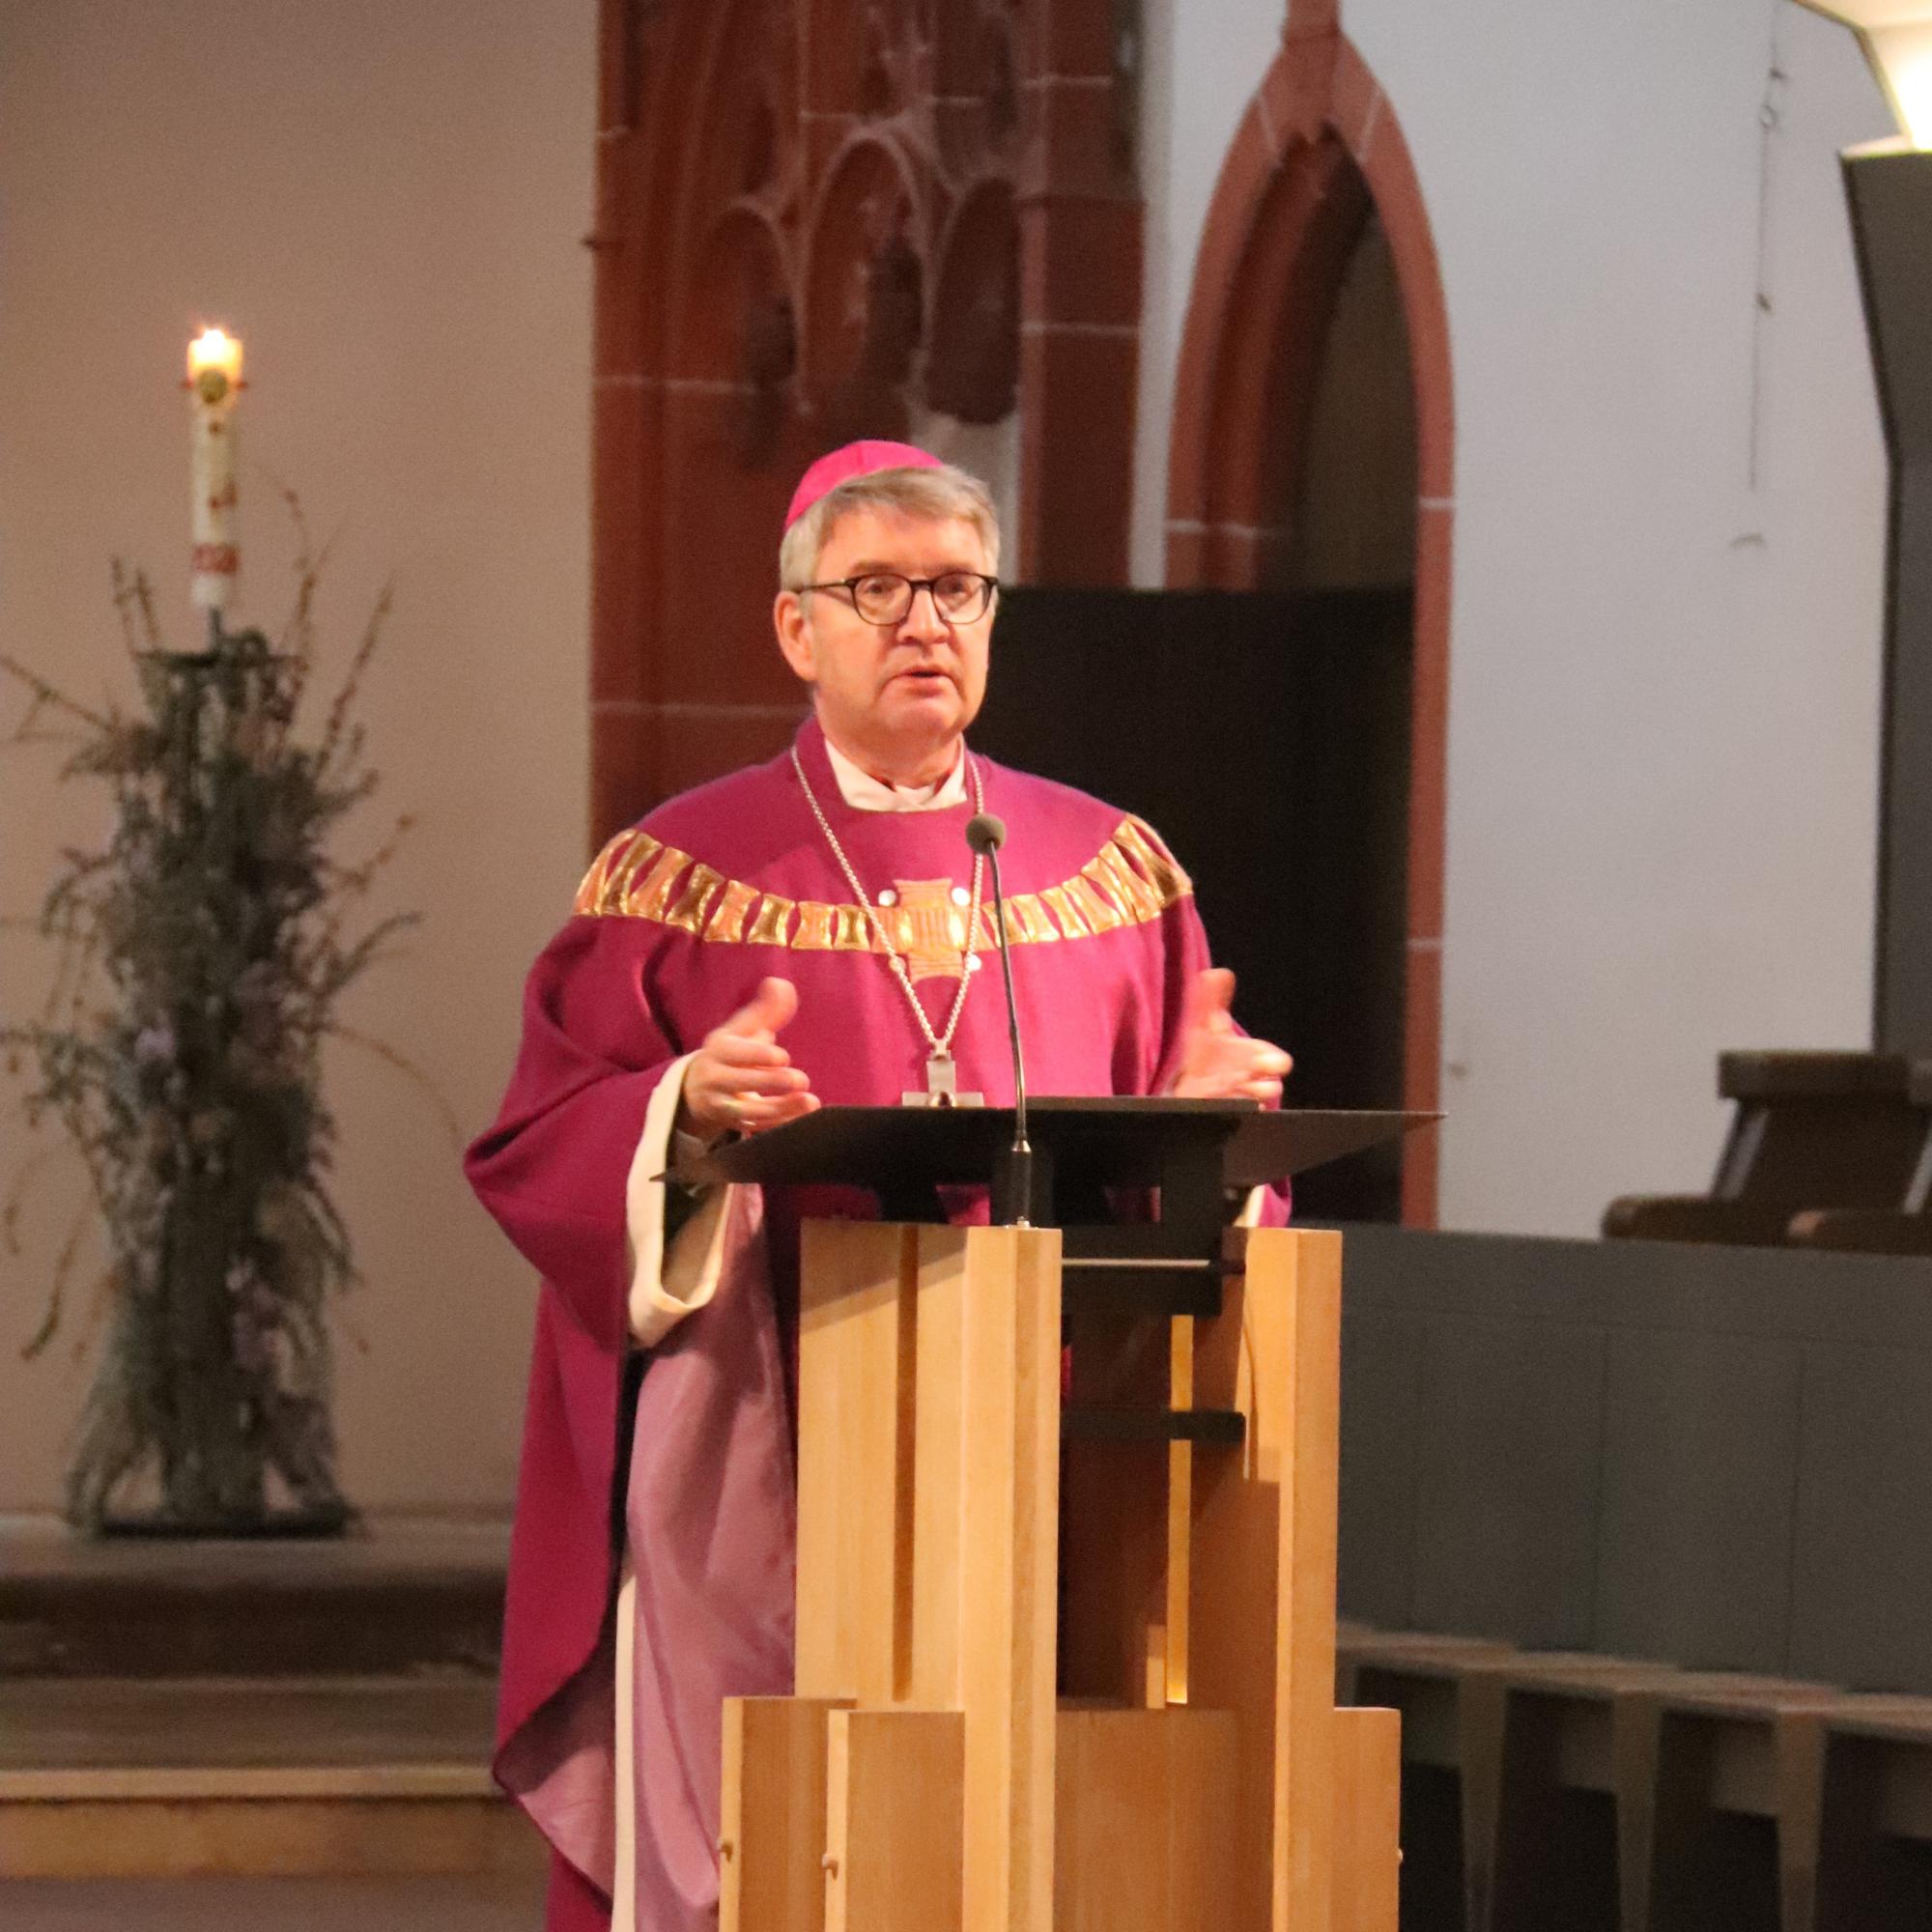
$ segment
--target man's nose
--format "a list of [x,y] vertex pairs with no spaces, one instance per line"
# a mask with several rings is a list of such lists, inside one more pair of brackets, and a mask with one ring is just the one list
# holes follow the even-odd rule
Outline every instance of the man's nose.
[[921,584],[913,590],[911,603],[900,626],[901,634],[923,639],[941,639],[951,635],[951,627],[938,611],[935,593],[930,585]]

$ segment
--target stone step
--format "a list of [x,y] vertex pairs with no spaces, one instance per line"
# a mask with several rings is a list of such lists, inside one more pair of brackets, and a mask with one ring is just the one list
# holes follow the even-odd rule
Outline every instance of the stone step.
[[447,1664],[492,1673],[498,1659],[508,1532],[505,1522],[415,1519],[379,1520],[343,1538],[323,1540],[77,1539],[56,1522],[0,1518],[0,1677],[42,1677],[382,1674]]
[[0,1875],[11,1880],[114,1880],[209,1877],[527,1876],[544,1863],[540,1840],[488,1778],[495,1688],[488,1679],[454,1675],[388,1678],[56,1679],[0,1681]]
[[235,1928],[235,1932],[530,1932],[544,1920],[544,1873],[527,1874],[356,1878],[291,1877],[34,1881],[0,1878],[0,1925],[13,1932],[209,1932],[210,1927]]

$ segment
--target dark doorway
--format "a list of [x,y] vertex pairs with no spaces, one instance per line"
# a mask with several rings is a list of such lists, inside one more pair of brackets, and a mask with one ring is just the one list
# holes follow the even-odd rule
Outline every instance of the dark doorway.
[[[1310,1107],[1401,1104],[1409,691],[1409,606],[1405,590],[1244,593],[1019,590],[1007,594],[996,633],[994,678],[972,742],[995,758],[1076,784],[1150,820],[1192,875],[1217,960],[1237,974],[1236,1010],[1244,1025],[1295,1054],[1290,1102]],[[1363,1156],[1303,1179],[1296,1209],[1304,1217],[1395,1220],[1400,1217],[1400,1160]]]
[[[1299,447],[1288,501],[1276,506],[1283,520],[1265,581],[1306,589],[1413,587],[1415,568],[1417,499],[1417,430],[1409,343],[1393,256],[1364,184],[1360,184],[1361,227],[1345,259],[1309,389],[1298,397],[1292,388],[1279,402],[1276,434]],[[1296,410],[1305,410],[1305,427],[1296,428]]]

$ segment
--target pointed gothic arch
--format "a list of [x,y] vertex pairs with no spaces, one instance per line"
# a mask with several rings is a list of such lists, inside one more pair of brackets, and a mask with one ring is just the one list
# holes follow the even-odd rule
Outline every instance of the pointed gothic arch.
[[[1270,579],[1290,480],[1298,473],[1315,373],[1342,277],[1369,209],[1380,218],[1393,258],[1412,366],[1417,480],[1404,1011],[1404,1104],[1433,1110],[1439,1095],[1450,572],[1454,529],[1453,397],[1446,308],[1433,235],[1415,169],[1394,107],[1337,23],[1335,0],[1294,7],[1281,50],[1251,100],[1224,161],[1201,239],[1178,365],[1169,467],[1165,574],[1170,587],[1259,588]],[[1434,1224],[1437,1175],[1433,1136],[1411,1143],[1403,1169],[1404,1220]]]

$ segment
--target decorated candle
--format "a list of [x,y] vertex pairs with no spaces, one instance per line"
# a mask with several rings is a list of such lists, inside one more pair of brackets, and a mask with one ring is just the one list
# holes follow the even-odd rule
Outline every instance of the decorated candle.
[[235,406],[242,384],[242,343],[217,327],[208,327],[188,344],[187,382],[191,414],[191,587],[195,606],[214,612],[226,608],[238,572]]

